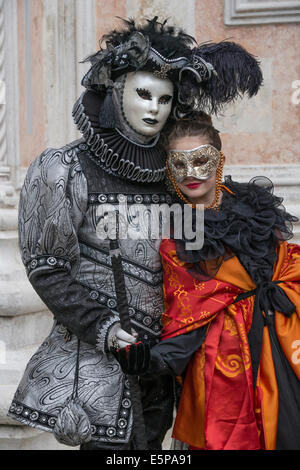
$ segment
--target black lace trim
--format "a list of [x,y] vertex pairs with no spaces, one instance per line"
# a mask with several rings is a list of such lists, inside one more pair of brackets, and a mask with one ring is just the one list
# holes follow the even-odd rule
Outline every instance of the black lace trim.
[[[215,276],[222,262],[230,257],[236,255],[256,284],[272,279],[273,266],[276,259],[276,247],[278,242],[292,238],[292,223],[299,219],[287,213],[282,204],[283,199],[274,195],[272,182],[266,177],[255,177],[248,183],[242,183],[234,182],[229,175],[225,179],[225,184],[234,194],[223,193],[223,198],[219,213],[213,210],[205,210],[204,221],[204,246],[199,250],[185,250],[185,240],[176,240],[176,246],[178,257],[183,261],[192,263],[192,267],[189,271],[192,275],[202,280],[209,279]],[[195,230],[195,217],[193,217],[193,225]],[[208,265],[207,260],[213,261]]]

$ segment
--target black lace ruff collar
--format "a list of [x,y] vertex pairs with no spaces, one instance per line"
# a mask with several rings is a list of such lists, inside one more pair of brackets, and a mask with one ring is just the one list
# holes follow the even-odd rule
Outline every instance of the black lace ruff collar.
[[127,180],[146,183],[161,182],[165,176],[165,170],[166,152],[160,143],[155,141],[151,144],[145,145],[133,143],[115,129],[104,129],[99,127],[98,117],[100,108],[102,101],[101,95],[92,91],[84,92],[74,105],[72,114],[76,125],[78,129],[82,134],[91,151],[91,155],[94,161],[108,173]]
[[[192,264],[193,267],[189,270],[192,275],[202,280],[214,277],[223,261],[235,255],[238,257],[256,284],[269,279],[272,274],[273,264],[276,259],[276,247],[278,242],[292,238],[293,234],[293,225],[298,219],[287,212],[282,204],[283,199],[273,194],[273,184],[268,178],[262,177],[253,178],[249,183],[239,183],[232,180],[228,175],[225,179],[225,184],[234,194],[223,193],[223,198],[219,213],[211,209],[205,210],[204,221],[204,246],[198,250],[185,250],[186,239],[176,240],[176,248],[179,259]],[[193,230],[196,231],[196,220],[193,213]],[[205,263],[209,260],[209,266]]]

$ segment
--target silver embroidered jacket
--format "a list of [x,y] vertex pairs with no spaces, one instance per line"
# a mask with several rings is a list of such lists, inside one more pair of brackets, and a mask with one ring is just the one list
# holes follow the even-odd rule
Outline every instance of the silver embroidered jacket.
[[[148,340],[154,345],[158,340],[161,327],[160,319],[163,308],[161,264],[159,254],[159,240],[150,238],[145,235],[147,215],[151,203],[169,203],[170,199],[160,182],[146,185],[118,178],[97,164],[95,154],[84,138],[57,150],[48,148],[30,165],[21,193],[19,209],[19,241],[22,257],[30,282],[54,316],[54,324],[52,330],[30,360],[16,392],[8,414],[21,422],[48,431],[52,431],[58,414],[73,391],[78,337],[80,341],[79,362],[78,394],[92,425],[93,439],[116,443],[129,442],[132,426],[130,393],[126,379],[113,355],[108,351],[106,341],[109,328],[119,320],[116,304],[115,288],[109,253],[109,241],[101,235],[106,226],[108,213],[115,210],[120,201],[127,200],[127,215],[128,237],[120,240],[126,289],[132,324],[139,334],[139,338]],[[173,406],[170,400],[172,388],[165,377],[163,386],[158,380],[155,386],[147,384],[148,390],[144,402],[146,425],[149,434],[159,432],[162,440],[170,424]],[[143,208],[143,216],[137,219],[136,212],[129,212],[139,205]],[[156,407],[160,417],[156,422],[154,402],[162,407]]]

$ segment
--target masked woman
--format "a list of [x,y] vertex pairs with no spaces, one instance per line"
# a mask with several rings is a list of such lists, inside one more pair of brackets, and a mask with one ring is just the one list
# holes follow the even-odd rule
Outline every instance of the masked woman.
[[130,367],[140,367],[143,373],[156,370],[158,374],[181,375],[182,388],[173,433],[174,439],[188,445],[190,449],[240,450],[271,449],[300,449],[300,363],[299,359],[300,317],[300,246],[286,242],[292,237],[291,222],[298,220],[286,212],[281,205],[282,199],[274,195],[271,181],[263,177],[255,178],[248,183],[236,183],[228,176],[222,183],[222,172],[225,158],[221,150],[221,140],[209,117],[202,114],[198,119],[178,121],[169,133],[167,166],[170,183],[180,202],[194,207],[193,228],[195,233],[203,228],[196,224],[196,204],[204,205],[204,243],[200,249],[187,250],[186,239],[163,239],[160,248],[163,264],[165,310],[163,314],[162,342],[149,351],[144,344],[134,345],[118,356],[123,368],[130,374]]

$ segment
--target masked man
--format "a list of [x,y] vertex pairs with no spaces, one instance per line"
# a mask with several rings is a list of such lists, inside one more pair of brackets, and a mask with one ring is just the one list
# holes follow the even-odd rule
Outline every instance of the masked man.
[[[93,64],[81,82],[87,90],[74,105],[73,119],[84,137],[60,149],[47,149],[30,166],[22,189],[19,210],[20,249],[30,282],[40,297],[54,315],[54,324],[51,332],[29,362],[9,410],[9,415],[24,424],[54,433],[58,440],[68,445],[81,445],[81,449],[130,449],[141,448],[136,444],[137,432],[133,430],[132,395],[129,382],[110,350],[111,346],[124,347],[138,340],[147,341],[152,345],[158,342],[161,327],[160,320],[163,309],[161,264],[159,254],[159,241],[149,238],[141,217],[137,217],[137,206],[142,206],[146,220],[150,204],[168,204],[172,202],[164,187],[165,153],[160,141],[160,132],[171,116],[181,117],[193,109],[208,105],[214,111],[241,93],[256,94],[263,78],[256,60],[241,47],[232,43],[208,44],[192,48],[194,38],[154,19],[141,26],[136,26],[134,21],[126,21],[124,30],[114,31],[106,36],[106,47],[87,59]],[[139,379],[148,449],[159,449],[167,430],[171,426],[173,409],[173,380],[169,375]],[[104,236],[112,227],[109,216],[118,212],[119,230],[125,227],[126,236],[119,239],[123,276],[132,330],[127,332],[121,327],[115,274],[110,253],[110,241]],[[126,212],[120,210],[120,203],[126,203]]]

